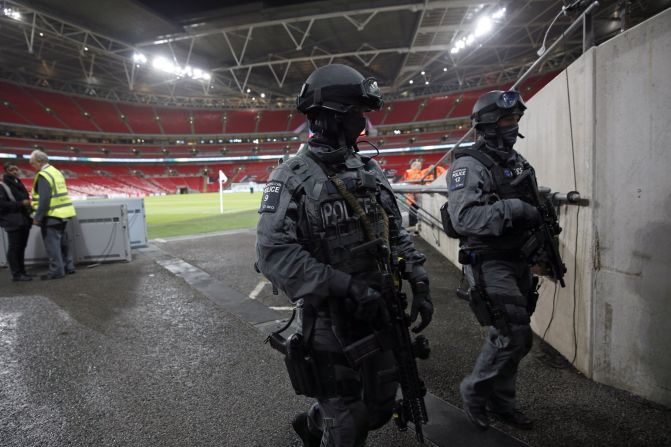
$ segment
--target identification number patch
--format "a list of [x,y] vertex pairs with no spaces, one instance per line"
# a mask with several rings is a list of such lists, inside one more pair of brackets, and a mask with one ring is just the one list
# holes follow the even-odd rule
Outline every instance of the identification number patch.
[[282,182],[276,181],[269,181],[264,188],[263,192],[263,196],[260,208],[258,212],[261,213],[273,213],[277,211],[279,205],[281,192],[284,186]]
[[449,188],[450,191],[461,189],[465,187],[467,174],[468,172],[468,168],[459,168],[453,170],[451,176],[451,182]]

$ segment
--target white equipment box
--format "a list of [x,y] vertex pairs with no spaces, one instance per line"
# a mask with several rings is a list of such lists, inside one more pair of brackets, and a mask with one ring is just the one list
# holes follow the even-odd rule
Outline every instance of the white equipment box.
[[128,229],[128,216],[126,204],[116,204],[102,205],[77,207],[77,217],[70,223],[74,234],[75,258],[76,263],[120,261],[120,260],[131,261],[131,250]]
[[[75,263],[84,263],[122,261],[132,261],[128,227],[128,216],[126,204],[102,204],[81,207],[76,206],[77,216],[68,223],[66,231],[68,235],[69,251],[73,257]],[[48,257],[45,251],[39,227],[33,225],[25,252],[25,265],[42,264],[48,263]],[[7,237],[6,233],[3,229],[0,233],[0,266],[6,266]]]
[[113,199],[74,201],[73,203],[78,212],[81,207],[96,205],[121,204],[126,204],[128,212],[128,229],[131,248],[148,247],[148,241],[146,217],[144,202],[144,198],[117,198]]

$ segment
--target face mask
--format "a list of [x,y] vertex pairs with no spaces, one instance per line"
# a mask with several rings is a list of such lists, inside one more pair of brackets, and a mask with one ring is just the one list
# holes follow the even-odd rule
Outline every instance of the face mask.
[[484,135],[485,139],[494,147],[499,147],[499,137],[504,148],[511,149],[516,142],[519,129],[519,125],[510,125],[512,126],[498,127],[493,126],[485,130]]
[[350,113],[344,114],[341,121],[346,143],[349,147],[354,144],[361,133],[365,129],[366,123],[366,119],[361,112],[348,112]]

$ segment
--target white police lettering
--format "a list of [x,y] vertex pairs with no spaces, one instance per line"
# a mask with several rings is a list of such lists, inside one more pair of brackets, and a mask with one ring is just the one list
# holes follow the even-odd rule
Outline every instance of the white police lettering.
[[521,175],[524,171],[523,167],[520,166],[515,168],[515,175],[517,176]]
[[279,204],[281,194],[283,187],[283,183],[278,181],[274,181],[270,180],[264,188],[262,201],[261,206],[258,212],[263,213],[267,212],[272,213],[276,212]]
[[464,188],[468,171],[468,168],[457,168],[452,171],[451,180],[449,190],[452,191],[459,189]]
[[[337,225],[338,224],[349,220],[355,213],[351,210],[344,200],[335,200],[337,201],[326,202],[322,203],[321,208],[322,220],[325,227]],[[370,214],[372,208],[372,204],[370,198],[357,198],[358,201],[366,214]]]

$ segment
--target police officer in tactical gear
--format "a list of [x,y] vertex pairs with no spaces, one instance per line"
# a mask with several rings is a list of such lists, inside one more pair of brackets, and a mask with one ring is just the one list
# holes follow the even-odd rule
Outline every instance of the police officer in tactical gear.
[[[529,163],[512,148],[518,136],[518,122],[527,107],[517,91],[491,91],[478,99],[471,114],[478,138],[473,148],[456,150],[447,178],[449,222],[460,239],[460,260],[465,266],[464,270],[470,286],[469,293],[470,302],[481,324],[490,326],[483,346],[471,374],[462,381],[460,388],[466,414],[471,422],[483,430],[489,427],[489,414],[519,428],[530,429],[533,422],[516,408],[515,387],[518,364],[531,348],[532,342],[530,318],[537,300],[537,279],[533,275],[528,261],[522,253],[522,249],[529,236],[529,230],[541,224],[538,209],[528,203],[532,192],[514,181]],[[478,309],[485,309],[486,316],[479,315]]]
[[392,252],[404,258],[404,276],[413,288],[411,321],[421,315],[421,322],[412,330],[419,332],[430,323],[433,311],[426,272],[422,266],[426,257],[415,249],[409,235],[401,225],[401,216],[391,188],[378,163],[373,159],[359,155],[356,140],[366,126],[364,112],[380,109],[383,103],[376,81],[345,65],[333,64],[316,69],[307,79],[297,99],[297,110],[307,115],[312,136],[307,147],[274,170],[264,190],[257,230],[257,264],[260,271],[295,302],[301,317],[302,337],[314,367],[315,384],[312,389],[296,391],[317,399],[309,410],[296,416],[291,424],[306,446],[363,446],[369,431],[382,427],[392,416],[397,388],[394,356],[390,350],[383,350],[354,365],[343,353],[343,348],[372,333],[373,328],[385,325],[386,309],[379,287],[379,264],[376,254],[356,249],[372,239],[388,234]]

